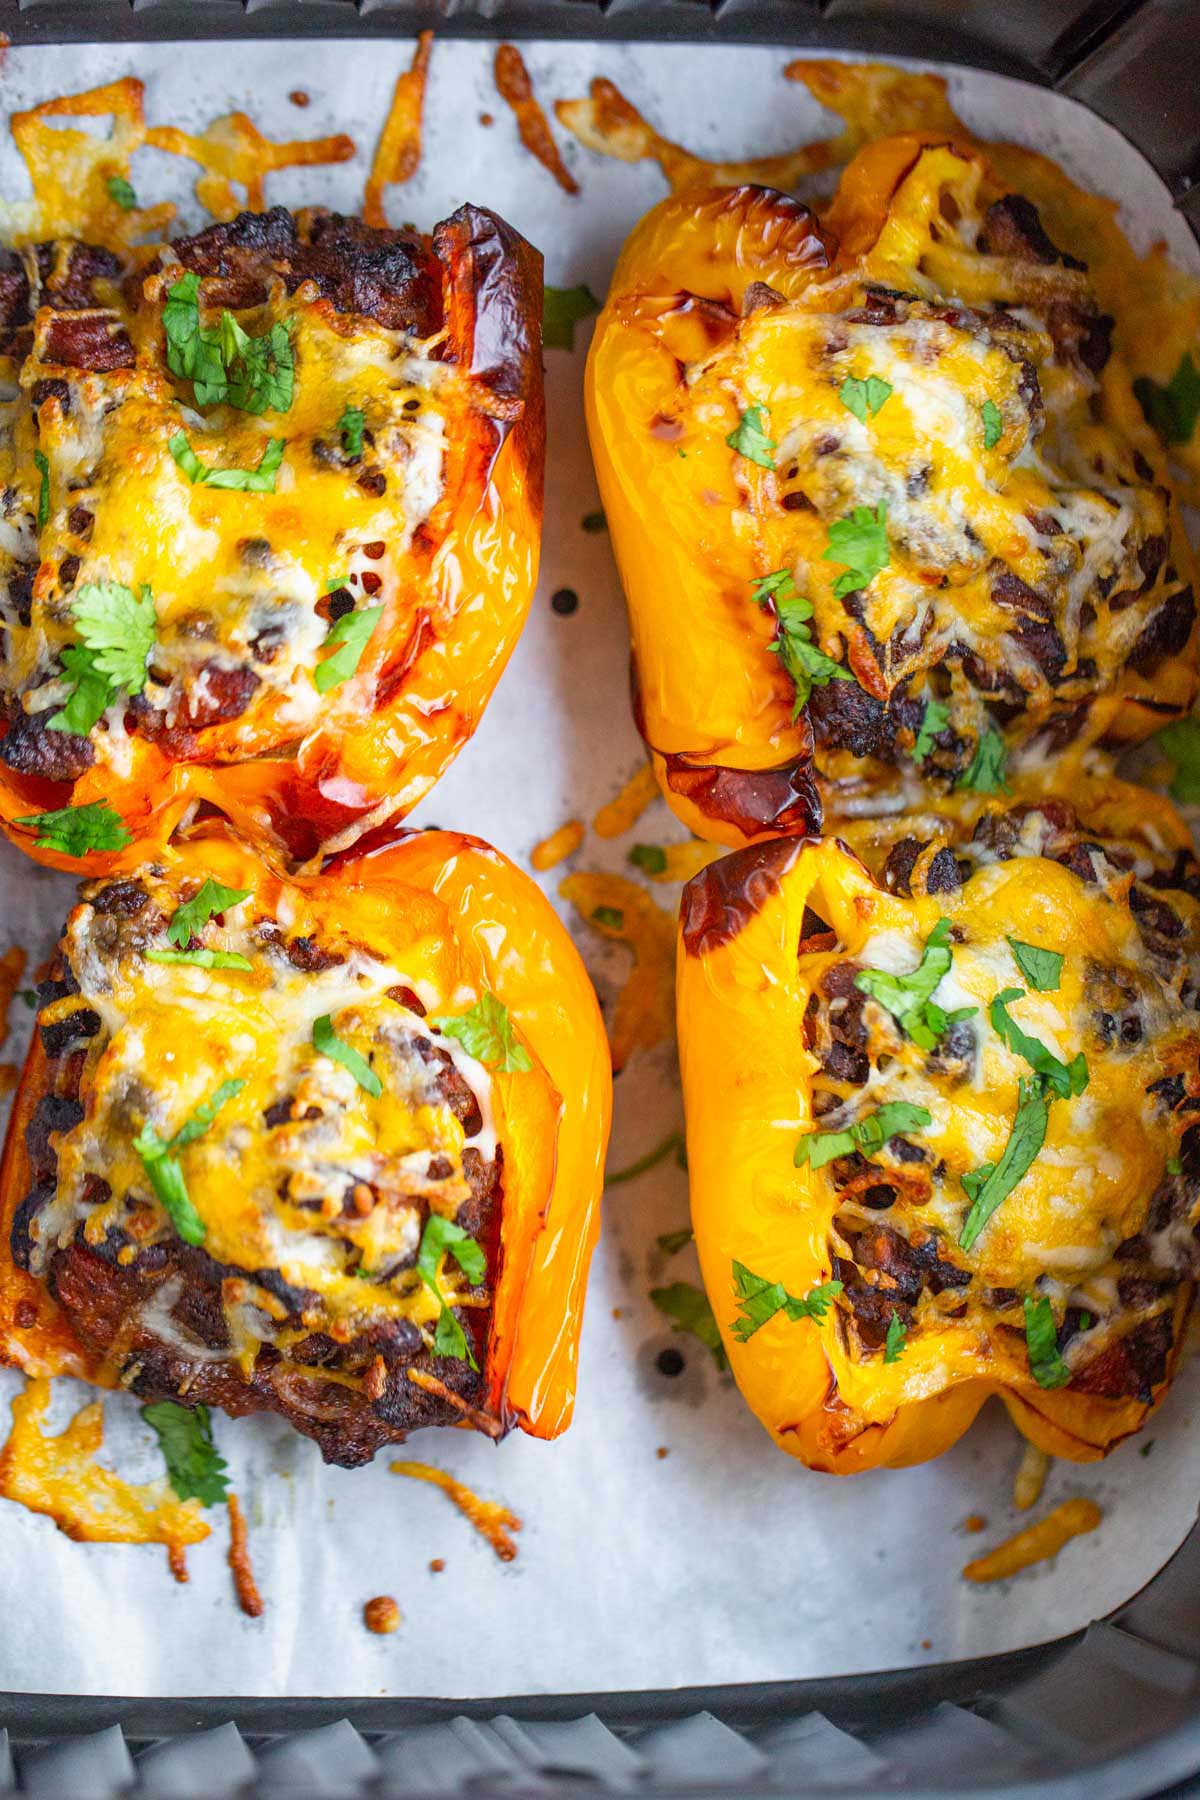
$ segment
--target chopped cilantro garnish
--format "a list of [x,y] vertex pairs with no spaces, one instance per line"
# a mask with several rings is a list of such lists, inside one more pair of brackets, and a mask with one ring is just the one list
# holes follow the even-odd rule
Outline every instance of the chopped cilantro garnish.
[[175,1153],[195,1141],[209,1129],[222,1107],[244,1087],[244,1080],[230,1079],[220,1084],[207,1101],[198,1107],[171,1139],[163,1140],[148,1121],[133,1141],[133,1147],[140,1157],[156,1195],[171,1219],[177,1233],[185,1242],[197,1247],[205,1241],[205,1224],[189,1198],[181,1165]]
[[823,1321],[830,1305],[843,1288],[841,1281],[833,1280],[812,1287],[805,1296],[797,1297],[788,1293],[783,1284],[755,1274],[735,1259],[732,1264],[734,1296],[739,1309],[731,1327],[735,1338],[743,1344],[781,1311],[793,1322],[808,1319],[817,1322]]
[[1024,1311],[1028,1359],[1031,1373],[1039,1386],[1045,1389],[1054,1389],[1065,1385],[1071,1378],[1070,1372],[1059,1351],[1056,1326],[1049,1298],[1043,1295],[1036,1299],[1026,1296],[1024,1300]]
[[113,683],[97,670],[94,652],[77,645],[68,645],[60,653],[60,660],[66,677],[70,678],[71,688],[63,707],[48,720],[46,728],[87,736],[107,709],[114,695]]
[[167,929],[167,936],[178,948],[186,948],[193,936],[198,936],[205,924],[213,917],[224,913],[249,897],[250,891],[227,888],[210,877],[205,879],[195,895],[176,909],[172,916]]
[[203,464],[190,445],[185,432],[181,429],[169,438],[168,447],[173,458],[191,483],[224,490],[274,493],[276,474],[282,462],[285,439],[268,438],[257,470],[248,470],[233,468],[215,469]]
[[983,428],[983,443],[986,450],[994,448],[1002,436],[1004,427],[1001,411],[992,400],[986,398],[980,409]]
[[243,954],[204,947],[196,950],[149,950],[145,952],[145,959],[152,963],[168,965],[192,965],[208,969],[230,969],[249,972],[252,968],[251,962]]
[[459,1320],[442,1295],[440,1281],[440,1264],[444,1255],[451,1255],[471,1285],[479,1285],[486,1277],[486,1256],[478,1242],[452,1220],[432,1212],[427,1218],[418,1250],[417,1269],[422,1281],[438,1301],[441,1309],[435,1333],[433,1349],[437,1357],[467,1360],[472,1369],[478,1369],[478,1365]]
[[764,469],[771,470],[775,467],[773,453],[777,446],[766,434],[765,422],[766,412],[762,405],[753,405],[742,412],[737,428],[726,437],[726,444],[736,452]]
[[794,1164],[818,1170],[836,1158],[860,1150],[869,1157],[893,1137],[924,1129],[932,1122],[932,1116],[926,1108],[906,1102],[887,1102],[843,1130],[808,1133],[799,1139],[794,1152]]
[[122,849],[133,841],[119,814],[101,802],[77,807],[69,806],[53,811],[17,818],[15,824],[37,829],[36,848],[53,850],[75,857],[81,857],[91,851],[114,851]]
[[1176,766],[1169,790],[1173,798],[1185,805],[1200,805],[1200,715],[1189,715],[1165,726],[1156,735],[1153,741]]
[[879,412],[893,391],[893,386],[881,378],[871,375],[864,380],[853,377],[846,378],[839,390],[839,400],[862,424]]
[[798,717],[814,685],[826,685],[833,679],[853,680],[853,676],[818,648],[813,640],[809,622],[814,614],[812,604],[797,592],[791,570],[781,569],[760,578],[753,584],[752,597],[760,606],[773,608],[777,623],[777,634],[769,649],[780,658],[795,687],[793,721]]
[[624,916],[622,910],[606,905],[602,905],[592,910],[591,917],[594,922],[599,925],[615,931],[621,931],[624,927]]
[[167,1469],[171,1488],[180,1500],[196,1498],[205,1506],[219,1504],[226,1498],[228,1487],[227,1465],[214,1446],[209,1409],[201,1403],[189,1408],[172,1401],[161,1401],[144,1406],[141,1413],[157,1436]]
[[885,1364],[893,1364],[901,1360],[906,1346],[907,1328],[897,1313],[893,1312],[889,1322],[885,1342],[883,1359]]
[[972,1203],[959,1238],[960,1247],[970,1250],[994,1212],[1013,1190],[1034,1162],[1044,1143],[1048,1121],[1049,1100],[1039,1080],[1021,1078],[1018,1087],[1018,1105],[1008,1139],[999,1161],[962,1175],[962,1184]]
[[174,375],[193,381],[196,403],[201,407],[225,399],[227,383],[219,333],[203,330],[199,310],[200,276],[193,271],[187,271],[169,288],[163,308],[163,323],[166,342],[168,367]]
[[693,1336],[711,1352],[718,1371],[724,1372],[729,1366],[711,1305],[705,1292],[693,1284],[678,1281],[668,1285],[651,1289],[649,1297],[658,1310],[671,1320],[673,1330]]
[[348,405],[343,411],[337,423],[337,428],[345,454],[351,458],[360,458],[363,450],[365,423],[365,411],[360,407]]
[[112,581],[83,584],[71,602],[72,615],[83,644],[93,653],[95,671],[108,677],[114,688],[135,696],[145,687],[147,660],[156,643],[157,616],[150,588],[143,583],[137,595],[128,586]]
[[1007,1011],[1010,1004],[1025,997],[1025,989],[1007,988],[993,998],[988,1009],[992,1027],[1013,1052],[1023,1058],[1033,1070],[1048,1093],[1061,1098],[1078,1097],[1086,1088],[1090,1079],[1085,1055],[1080,1051],[1067,1065],[1055,1056],[1042,1041],[1027,1034]]
[[496,996],[489,992],[484,994],[479,1002],[464,1014],[429,1019],[429,1024],[444,1035],[456,1039],[469,1054],[488,1067],[503,1072],[527,1072],[533,1065],[529,1053],[518,1040],[506,1007]]
[[635,844],[628,854],[628,861],[651,875],[664,873],[669,865],[665,849],[661,846],[648,844]]
[[379,1098],[383,1093],[382,1083],[364,1057],[334,1031],[330,1015],[322,1015],[314,1021],[312,1042],[317,1052],[340,1064],[347,1069],[360,1087],[374,1098]]
[[1039,992],[1055,992],[1059,987],[1064,960],[1063,954],[1032,945],[1008,935],[1007,941],[1022,974],[1031,988]]
[[975,1014],[976,1008],[960,1008],[947,1013],[931,996],[951,967],[950,921],[942,916],[929,934],[917,967],[907,974],[895,975],[885,971],[864,969],[855,976],[855,986],[891,1013],[907,1036],[922,1049],[933,1050],[950,1025]]
[[223,401],[243,411],[257,415],[267,410],[285,411],[291,406],[294,393],[294,358],[287,324],[277,320],[262,337],[250,337],[229,310],[223,310],[216,329],[204,328],[199,309],[200,277],[189,271],[170,287],[163,311],[168,367],[175,375],[192,381],[197,405],[203,407]]
[[677,1155],[682,1150],[684,1141],[681,1132],[673,1132],[652,1149],[623,1169],[605,1175],[605,1187],[612,1187],[636,1178],[656,1166],[674,1151]]
[[1173,1155],[1166,1160],[1166,1172],[1172,1176],[1178,1176],[1182,1174],[1182,1163],[1179,1156]]
[[134,188],[126,177],[119,175],[114,175],[107,180],[106,189],[109,196],[120,209],[126,211],[133,210],[137,205],[137,198]]
[[1001,732],[989,725],[978,738],[974,755],[969,767],[958,776],[955,786],[985,793],[991,793],[1007,789],[1007,749]]
[[588,287],[581,284],[570,288],[544,287],[543,298],[542,338],[544,348],[574,349],[574,326],[599,311],[599,303]]
[[1171,381],[1164,387],[1149,377],[1138,377],[1133,384],[1133,389],[1147,420],[1166,445],[1189,443],[1193,437],[1200,412],[1200,371],[1189,352],[1185,351]]
[[926,702],[920,726],[913,747],[914,761],[925,762],[933,754],[936,737],[950,724],[951,710],[949,702],[933,698]]
[[324,648],[334,647],[334,654],[326,658],[313,669],[312,678],[317,691],[324,694],[343,683],[355,674],[365,650],[385,610],[383,606],[373,606],[345,614],[334,623],[324,641]]
[[828,541],[822,560],[845,564],[847,569],[834,583],[834,594],[838,599],[865,587],[890,563],[886,525],[887,505],[882,499],[874,510],[866,506],[856,506],[848,516],[832,523],[829,528]]
[[40,476],[40,480],[36,516],[36,524],[39,531],[43,529],[48,522],[50,509],[50,481],[48,460],[42,450],[36,448],[33,453],[33,459]]

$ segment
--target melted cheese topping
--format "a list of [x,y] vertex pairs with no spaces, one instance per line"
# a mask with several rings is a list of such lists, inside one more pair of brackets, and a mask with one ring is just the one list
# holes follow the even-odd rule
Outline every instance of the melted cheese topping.
[[[33,1272],[78,1234],[94,1245],[120,1229],[136,1252],[174,1231],[133,1140],[147,1126],[169,1141],[225,1081],[243,1083],[200,1136],[177,1152],[188,1196],[203,1226],[204,1252],[246,1275],[224,1281],[222,1297],[235,1355],[252,1357],[259,1341],[283,1342],[276,1323],[288,1311],[255,1276],[269,1270],[312,1297],[304,1319],[313,1330],[329,1324],[340,1334],[373,1316],[406,1317],[424,1329],[436,1324],[442,1303],[412,1267],[426,1210],[453,1218],[472,1192],[463,1164],[469,1153],[489,1163],[497,1151],[487,1070],[410,1008],[410,1001],[433,1008],[445,1000],[400,968],[326,927],[318,941],[323,955],[344,960],[306,972],[288,959],[279,928],[304,939],[313,927],[298,889],[287,890],[276,920],[255,917],[251,900],[204,928],[204,948],[246,956],[250,971],[155,964],[143,952],[171,950],[165,927],[181,897],[169,884],[143,876],[152,902],[136,920],[121,924],[83,904],[70,917],[63,946],[81,991],[42,1010],[43,1026],[89,1007],[102,1023],[87,1045],[80,1095],[86,1115],[58,1137],[56,1195],[35,1219]],[[363,1089],[350,1069],[314,1048],[314,1024],[327,1015],[337,1036],[368,1064],[383,1087],[378,1098]],[[449,1058],[476,1100],[480,1121],[469,1140],[444,1095],[438,1052]],[[179,1282],[159,1286],[142,1323],[167,1339],[180,1334],[171,1316]],[[446,1257],[439,1285],[446,1304],[481,1304],[452,1258]],[[192,1357],[223,1358],[189,1339],[179,1347]]]
[[[294,397],[288,411],[253,416],[224,405],[197,413],[191,382],[175,381],[164,366],[159,307],[180,271],[147,278],[147,310],[130,325],[139,346],[139,367],[94,374],[43,360],[51,314],[41,314],[34,350],[21,370],[20,391],[0,402],[0,485],[8,508],[0,536],[0,595],[15,564],[39,563],[29,621],[9,602],[0,685],[35,715],[59,710],[71,690],[60,666],[61,651],[77,640],[70,597],[87,583],[113,582],[154,595],[158,639],[139,706],[150,706],[160,733],[219,718],[223,676],[248,679],[254,693],[231,729],[242,751],[283,748],[348,695],[368,698],[387,644],[403,639],[413,600],[399,572],[415,531],[430,515],[442,493],[446,447],[440,395],[453,372],[432,358],[436,342],[419,342],[362,318],[351,327],[304,285],[289,299],[280,283],[267,303],[238,315],[249,334],[263,337],[278,320],[290,330],[295,366]],[[324,595],[341,584],[360,607],[385,607],[355,676],[324,698],[312,680],[331,626]],[[272,493],[225,490],[190,481],[167,447],[180,429],[205,467],[255,470],[272,436],[287,442]],[[120,768],[127,759],[127,696],[120,694],[90,736],[99,762]],[[353,463],[344,455],[339,420],[351,406],[364,412],[369,449]],[[38,448],[48,463],[49,517],[40,532],[36,524],[41,478],[33,457]],[[66,383],[68,400],[44,400],[35,428],[31,397],[37,383]],[[358,482],[366,469],[384,491],[375,495]]]

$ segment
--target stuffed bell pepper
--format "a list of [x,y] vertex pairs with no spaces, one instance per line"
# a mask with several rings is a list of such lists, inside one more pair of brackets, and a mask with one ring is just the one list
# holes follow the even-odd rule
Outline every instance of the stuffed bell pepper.
[[279,1414],[317,1443],[327,1461],[353,1467],[421,1425],[468,1424],[498,1438],[512,1425],[551,1438],[570,1422],[586,1272],[595,1236],[612,1086],[606,1040],[591,986],[564,928],[532,882],[481,841],[443,831],[377,835],[295,881],[272,874],[219,821],[208,821],[137,870],[120,870],[86,885],[64,928],[54,966],[39,988],[38,1028],[20,1084],[3,1165],[0,1359],[36,1376],[68,1373],[152,1399]]
[[198,801],[215,800],[249,840],[301,861],[410,811],[473,732],[527,614],[538,567],[544,440],[540,355],[541,258],[494,214],[466,205],[425,237],[319,211],[245,214],[123,264],[106,250],[67,240],[5,253],[0,269],[0,825],[24,850],[55,865],[101,873],[127,841],[161,842]]
[[586,383],[590,435],[631,619],[635,711],[668,802],[695,833],[733,846],[862,812],[922,804],[953,789],[996,793],[1009,775],[1097,744],[1113,751],[1187,710],[1196,686],[1192,564],[1158,440],[1146,423],[1080,259],[1047,235],[1034,204],[996,179],[981,148],[908,135],[875,142],[853,160],[821,221],[788,196],[760,187],[689,190],[665,200],[637,226],[623,250],[593,342]]
[[857,828],[855,844],[782,838],[743,849],[706,868],[685,889],[678,969],[678,1014],[694,1229],[709,1298],[742,1394],[780,1447],[817,1469],[839,1473],[925,1461],[955,1442],[990,1395],[998,1395],[1028,1438],[1054,1456],[1095,1460],[1142,1424],[1164,1395],[1181,1355],[1200,1251],[1200,865],[1170,804],[1120,784],[1095,785],[1084,817],[1059,798],[969,802],[958,810]]

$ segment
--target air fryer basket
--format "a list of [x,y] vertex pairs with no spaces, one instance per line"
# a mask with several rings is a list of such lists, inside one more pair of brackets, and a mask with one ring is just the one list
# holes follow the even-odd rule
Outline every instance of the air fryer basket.
[[[454,1702],[423,1699],[171,1700],[0,1694],[0,1794],[194,1796],[414,1796],[623,1792],[726,1795],[978,1794],[1024,1800],[1128,1800],[1145,1794],[1200,1794],[1200,1524],[1162,1571],[1115,1615],[1081,1633],[1023,1651],[946,1665],[792,1683]],[[0,0],[0,28],[14,45],[277,37],[408,37],[428,26],[445,35],[772,44],[932,57],[1015,75],[1078,99],[1121,131],[1151,160],[1200,239],[1200,0],[735,0]]]

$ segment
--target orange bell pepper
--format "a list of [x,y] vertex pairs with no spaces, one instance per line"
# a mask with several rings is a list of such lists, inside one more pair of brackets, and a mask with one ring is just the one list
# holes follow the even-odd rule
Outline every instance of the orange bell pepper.
[[676,988],[693,1225],[706,1287],[742,1395],[780,1447],[815,1469],[838,1473],[921,1462],[949,1447],[995,1394],[1031,1441],[1054,1456],[1092,1461],[1140,1426],[1164,1395],[1182,1354],[1195,1262],[1164,1249],[1172,1230],[1187,1244],[1200,1213],[1200,1131],[1191,1126],[1200,1030],[1179,986],[1200,947],[1200,905],[1186,827],[1168,805],[1121,784],[1098,784],[1082,822],[1061,800],[969,801],[958,818],[863,825],[857,842],[870,870],[841,842],[777,838],[727,856],[696,875],[684,890]]
[[[295,385],[284,408],[259,419],[220,405],[217,447],[179,409],[194,393],[168,366],[163,316],[179,266],[148,273],[131,311],[114,283],[98,285],[105,348],[100,360],[69,312],[43,316],[24,366],[26,394],[9,457],[34,544],[33,637],[45,626],[53,658],[72,645],[72,596],[105,582],[152,591],[167,654],[190,633],[216,639],[212,592],[226,639],[180,697],[148,709],[144,692],[124,711],[125,739],[115,753],[107,724],[69,740],[85,765],[72,780],[57,778],[66,764],[38,748],[0,759],[0,829],[41,862],[91,875],[123,866],[108,837],[79,857],[20,821],[69,807],[102,806],[145,851],[201,804],[216,803],[261,850],[300,863],[415,807],[474,731],[525,622],[536,580],[541,530],[545,425],[540,351],[541,257],[496,215],[466,205],[426,237],[354,227],[329,252],[318,215],[298,215],[298,233],[272,263],[260,243],[262,221],[216,226],[179,249],[203,270],[201,329],[216,333],[222,305],[232,304],[260,340],[271,323],[291,333]],[[203,467],[257,468],[268,429],[285,441],[281,472],[267,491],[214,488],[176,463],[180,430],[201,446]],[[82,514],[71,482],[80,393],[103,399],[103,456]],[[383,609],[350,671],[313,695],[350,605]],[[24,686],[47,679],[40,651],[11,628],[7,729],[26,728]],[[427,331],[387,327],[405,307]],[[264,627],[264,595],[277,602],[278,626]],[[406,444],[418,474],[402,490]],[[395,291],[372,270],[386,258]],[[351,298],[335,286],[341,261]],[[227,700],[236,679],[252,690]]]
[[[480,1373],[446,1392],[440,1374],[462,1365],[439,1348],[410,1378],[446,1402],[442,1412],[500,1436],[514,1424],[535,1436],[554,1437],[570,1423],[588,1264],[600,1224],[598,1211],[611,1106],[610,1057],[594,994],[572,941],[538,888],[499,852],[466,835],[436,830],[376,833],[326,861],[320,871],[287,879],[270,870],[219,820],[203,822],[158,853],[158,864],[140,877],[153,885],[152,932],[165,930],[162,897],[194,894],[204,879],[246,894],[254,936],[229,937],[230,919],[218,928],[226,946],[236,941],[250,951],[245,968],[217,964],[216,986],[194,968],[145,968],[156,959],[136,948],[121,961],[122,1003],[151,1008],[142,1014],[142,1028],[159,1046],[144,1070],[143,1105],[169,1069],[175,1114],[192,1115],[193,1098],[235,1069],[243,1091],[228,1099],[229,1143],[216,1146],[213,1169],[192,1160],[204,1142],[184,1155],[189,1200],[200,1215],[199,1241],[209,1247],[223,1269],[222,1305],[262,1274],[262,1228],[246,1173],[266,1127],[279,1127],[280,1118],[266,1119],[263,1106],[277,1064],[307,1093],[304,1050],[299,1065],[284,1062],[280,1021],[291,1017],[267,961],[290,932],[305,952],[324,944],[404,972],[403,1005],[433,1014],[428,1029],[436,1032],[488,995],[506,1012],[516,1054],[493,1060],[477,1044],[476,1092],[486,1079],[485,1134],[498,1143],[499,1225],[486,1240],[488,1328],[481,1340]],[[65,1063],[52,1061],[36,1032],[14,1106],[0,1177],[0,1359],[33,1375],[74,1374],[108,1387],[119,1383],[121,1346],[97,1322],[95,1295],[122,1270],[135,1251],[114,1258],[104,1249],[111,1224],[93,1230],[91,1220],[81,1229],[91,1248],[93,1286],[76,1269],[69,1281],[55,1259],[34,1274],[10,1250],[18,1208],[38,1178],[26,1136],[43,1096],[63,1089]],[[341,1275],[308,1299],[302,1330],[294,1320],[283,1336],[247,1345],[244,1337],[224,1358],[200,1349],[193,1361],[184,1354],[189,1384],[180,1395],[235,1411],[282,1410],[302,1431],[310,1426],[279,1400],[286,1365],[289,1395],[298,1385],[317,1421],[343,1403],[359,1415],[348,1454],[337,1443],[333,1460],[361,1461],[380,1443],[404,1436],[371,1412],[372,1403],[396,1380],[403,1386],[405,1367],[382,1364],[365,1391],[358,1366],[327,1356],[289,1363],[289,1346],[314,1329],[338,1345],[387,1329],[403,1315],[409,1261],[388,1259],[400,1274],[350,1282]],[[462,1127],[421,1123],[431,1107],[399,1076],[372,1100],[351,1092],[356,1167],[406,1168],[405,1146],[425,1141],[461,1157]],[[81,1077],[74,1057],[81,1131],[103,1102],[103,1058],[93,1039]],[[305,1218],[324,1231],[320,1214],[298,1212],[285,1193],[268,1210],[267,1231],[304,1237]],[[363,1039],[364,1052],[384,1043],[400,1017],[390,999]],[[101,1157],[113,1187],[114,1205],[123,1185],[111,1132],[100,1132]],[[169,1206],[154,1229],[172,1258],[182,1251]],[[184,1251],[184,1291],[197,1285],[196,1268],[208,1265],[209,1248]],[[335,1239],[313,1237],[311,1252],[354,1241],[355,1222],[335,1224]],[[412,1315],[429,1348],[440,1302]],[[70,1157],[71,1128],[53,1137],[59,1181]],[[176,1397],[159,1377],[131,1384],[143,1397]],[[49,1001],[39,1014],[42,1029],[77,1002]],[[273,1152],[286,1179],[288,1168],[312,1167],[285,1150]],[[240,1158],[241,1175],[221,1174],[224,1157]],[[294,1100],[288,1118],[318,1117]],[[376,1207],[393,1204],[382,1191],[366,1190]],[[374,1274],[364,1236],[361,1272]],[[313,1383],[325,1396],[318,1408]]]
[[[1004,774],[1057,757],[1064,792],[1089,746],[1114,751],[1188,709],[1197,687],[1192,560],[1160,444],[1144,418],[1084,269],[1045,237],[1033,205],[1009,191],[978,146],[910,132],[866,146],[845,169],[835,199],[818,220],[790,197],[762,187],[692,188],[666,199],[635,227],[621,254],[589,354],[585,402],[600,491],[629,606],[635,714],[667,802],[695,834],[732,847],[864,812],[930,803],[957,785],[995,791]],[[1105,535],[1115,496],[1126,510],[1112,542]],[[1085,219],[1079,242],[1097,242]]]

